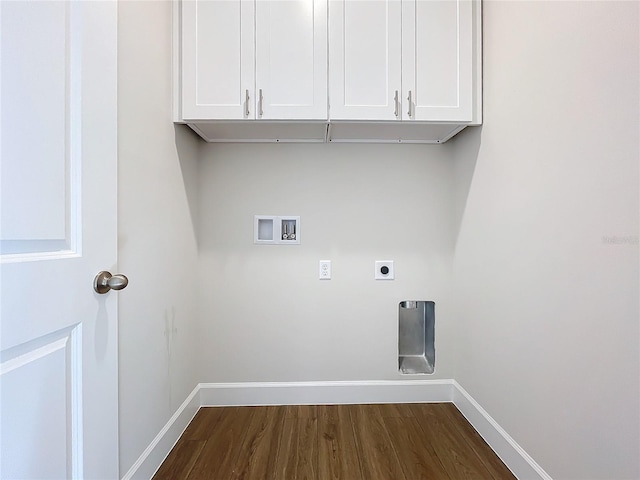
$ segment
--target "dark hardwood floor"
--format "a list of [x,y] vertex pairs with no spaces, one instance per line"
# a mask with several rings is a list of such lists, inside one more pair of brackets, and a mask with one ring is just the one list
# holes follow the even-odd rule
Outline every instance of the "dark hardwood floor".
[[515,478],[452,403],[430,404],[343,405],[317,406],[224,407],[201,408],[156,474],[153,480],[217,480],[256,479],[289,480],[297,479],[320,480],[462,480],[467,479],[498,480]]

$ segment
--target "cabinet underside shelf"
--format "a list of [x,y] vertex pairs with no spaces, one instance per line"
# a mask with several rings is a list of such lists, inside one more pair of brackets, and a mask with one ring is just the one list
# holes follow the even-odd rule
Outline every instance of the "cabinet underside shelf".
[[467,126],[467,124],[418,122],[385,122],[377,121],[363,122],[341,121],[285,121],[240,120],[236,121],[186,121],[185,123],[207,142],[233,143],[270,142],[295,143],[415,143],[435,144],[444,143]]

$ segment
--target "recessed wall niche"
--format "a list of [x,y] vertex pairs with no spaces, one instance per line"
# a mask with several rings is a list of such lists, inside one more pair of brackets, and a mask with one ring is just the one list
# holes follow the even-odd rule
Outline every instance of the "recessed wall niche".
[[274,245],[293,244],[300,244],[300,216],[295,216],[254,215],[254,244]]
[[435,367],[435,350],[434,346],[435,318],[435,303],[431,301],[402,301],[399,305],[399,324],[398,351],[399,373],[404,374],[433,374]]

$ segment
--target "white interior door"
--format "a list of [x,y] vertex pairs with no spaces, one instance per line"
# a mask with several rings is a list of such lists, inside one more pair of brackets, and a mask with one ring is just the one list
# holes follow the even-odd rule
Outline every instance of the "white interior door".
[[1,160],[1,308],[0,367],[1,479],[118,479],[117,382],[117,293],[95,294],[92,283],[97,271],[116,269],[117,248],[116,229],[117,102],[116,93],[117,2],[43,1],[1,1],[0,6],[1,123],[0,128]]

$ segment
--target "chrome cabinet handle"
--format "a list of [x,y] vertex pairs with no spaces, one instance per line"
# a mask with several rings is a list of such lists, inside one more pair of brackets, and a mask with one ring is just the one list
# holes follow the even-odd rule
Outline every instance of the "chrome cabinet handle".
[[409,90],[408,95],[408,117],[411,118],[412,114],[412,94],[411,90]]
[[258,112],[260,117],[264,116],[263,115],[263,93],[262,89],[259,89],[259,103]]
[[121,290],[125,288],[128,284],[128,278],[124,275],[121,274],[113,275],[107,271],[100,271],[96,276],[94,280],[94,290],[99,294],[104,294],[111,290]]
[[394,98],[395,106],[394,114],[397,118],[399,115],[399,103],[398,94],[398,90],[395,90],[395,94]]
[[249,90],[247,89],[245,93],[245,116],[248,117],[249,117],[250,112],[249,101],[250,101]]

